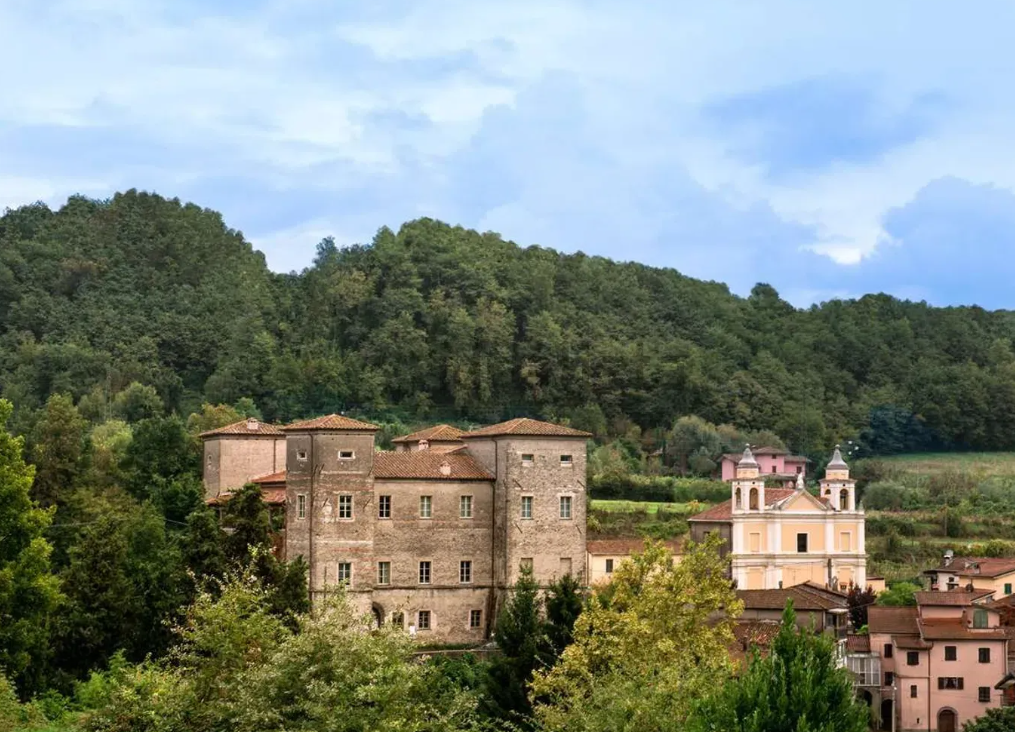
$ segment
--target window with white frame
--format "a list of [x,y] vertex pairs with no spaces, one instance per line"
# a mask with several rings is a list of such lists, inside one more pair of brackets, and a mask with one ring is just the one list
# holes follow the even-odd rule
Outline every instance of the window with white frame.
[[560,496],[559,513],[561,519],[572,519],[572,504],[573,500],[571,496]]
[[391,519],[391,495],[380,495],[378,501],[378,518],[383,519]]
[[391,568],[390,561],[383,561],[378,562],[377,571],[378,569],[377,580],[378,584],[382,585],[386,585],[390,583],[390,576]]
[[533,496],[521,496],[521,519],[533,519]]
[[427,630],[431,629],[431,611],[427,610],[418,610],[417,627],[418,630]]
[[431,584],[431,561],[419,561],[419,571],[418,575],[419,579],[419,584]]
[[339,583],[350,583],[352,574],[352,566],[351,562],[339,562],[337,565],[337,579]]
[[522,466],[530,466],[534,465],[534,454],[521,454]]
[[351,495],[345,494],[338,497],[338,517],[341,519],[353,519],[353,496]]
[[297,518],[301,520],[306,519],[306,495],[300,493],[297,497]]
[[307,450],[298,450],[296,454],[298,461],[303,461],[307,460]]
[[469,495],[460,496],[460,518],[473,518],[473,496]]
[[560,463],[561,467],[572,467],[573,463],[572,454],[560,455]]
[[340,450],[338,453],[338,459],[342,461],[349,461],[354,459],[355,455],[354,451],[350,450]]
[[420,518],[428,519],[432,517],[432,496],[427,495],[425,496],[420,496],[419,512]]
[[460,563],[460,583],[464,584],[468,584],[472,582],[472,560],[462,560]]

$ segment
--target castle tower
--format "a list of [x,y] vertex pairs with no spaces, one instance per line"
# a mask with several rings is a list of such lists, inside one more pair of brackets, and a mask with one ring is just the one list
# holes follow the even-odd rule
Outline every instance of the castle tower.
[[763,511],[765,507],[765,489],[764,480],[760,473],[760,468],[748,444],[736,468],[736,478],[731,482],[732,500],[732,512],[736,514]]
[[344,581],[353,601],[361,594],[365,611],[369,609],[369,591],[373,588],[372,556],[375,515],[373,489],[374,436],[378,428],[373,425],[335,414],[294,423],[284,427],[287,451],[286,520],[286,556],[291,559],[302,555],[310,566],[308,579],[311,600]]
[[285,435],[280,428],[253,418],[249,418],[220,428],[203,432],[199,436],[203,444],[203,479],[206,499],[215,498],[221,494],[237,490],[252,479],[286,471]]
[[830,505],[837,511],[856,511],[855,492],[855,480],[851,479],[849,468],[842,457],[840,447],[836,445],[832,458],[826,467],[825,476],[820,483],[821,496],[827,499]]

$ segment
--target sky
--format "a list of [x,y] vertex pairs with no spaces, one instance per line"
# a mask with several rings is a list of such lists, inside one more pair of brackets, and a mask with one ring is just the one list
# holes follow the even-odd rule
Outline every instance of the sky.
[[1014,4],[1007,0],[898,0],[883,2],[613,0],[0,0],[0,210],[40,200],[57,207],[74,193],[101,198],[132,187],[218,209],[281,272],[308,267],[320,239],[331,235],[339,245],[369,242],[378,228],[425,216],[501,235],[515,242],[670,267],[694,277],[725,282],[739,295],[766,281],[797,306],[878,291],[933,304],[1015,308],[1015,113]]

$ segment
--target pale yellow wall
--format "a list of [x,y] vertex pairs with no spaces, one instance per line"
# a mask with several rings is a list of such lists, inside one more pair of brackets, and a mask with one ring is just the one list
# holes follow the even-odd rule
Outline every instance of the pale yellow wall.
[[868,578],[867,584],[871,587],[874,591],[879,593],[885,591],[886,585],[884,578]]
[[813,564],[784,566],[782,570],[783,580],[783,587],[789,587],[795,585],[802,584],[809,581],[822,585],[827,584],[827,566],[823,563],[817,562]]
[[[588,554],[587,559],[587,569],[591,584],[610,581],[612,573],[607,573],[606,568],[607,560],[613,559],[613,574],[617,571],[622,563],[629,559],[631,555],[625,554],[604,555],[596,554]],[[681,555],[675,553],[672,558],[673,564],[678,564],[681,559]]]
[[[835,551],[844,552],[855,552],[859,551],[858,545],[859,529],[858,523],[835,523],[833,528],[834,536],[834,547]],[[848,533],[849,546],[845,546],[843,542],[843,534]]]
[[[744,553],[764,553],[769,551],[767,535],[768,535],[768,528],[767,524],[761,523],[746,523],[740,525],[741,535],[741,545],[744,549]],[[751,534],[757,534],[756,540],[752,542]]]
[[782,510],[803,511],[819,513],[824,513],[824,508],[818,506],[807,496],[801,494],[792,499]]
[[746,589],[752,590],[755,589],[764,589],[764,571],[761,569],[749,569],[747,575],[747,585]]
[[1015,590],[1015,572],[999,576],[995,578],[983,577],[959,577],[960,586],[965,586],[971,580],[975,589],[980,590],[990,590],[994,592],[994,599],[1001,599],[1009,595],[1004,592],[1006,583],[1012,585],[1012,589]]
[[816,522],[783,523],[782,528],[782,535],[781,544],[783,552],[797,552],[797,533],[808,533],[808,553],[824,552],[826,547],[825,540],[825,521]]

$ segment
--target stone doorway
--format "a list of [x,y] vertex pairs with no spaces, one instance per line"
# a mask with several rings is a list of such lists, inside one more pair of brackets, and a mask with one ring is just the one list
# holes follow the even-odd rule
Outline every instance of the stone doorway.
[[957,732],[958,728],[958,724],[957,715],[955,711],[951,709],[941,709],[938,714],[938,732]]

